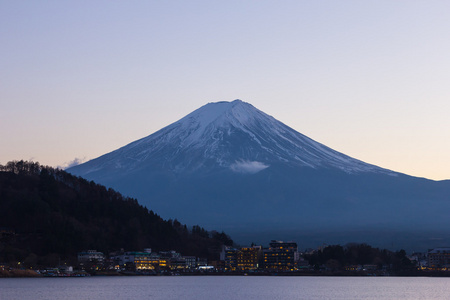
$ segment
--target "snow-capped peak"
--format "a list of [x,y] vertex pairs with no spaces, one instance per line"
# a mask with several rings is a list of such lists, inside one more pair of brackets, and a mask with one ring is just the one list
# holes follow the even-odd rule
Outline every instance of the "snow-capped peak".
[[360,161],[333,150],[305,136],[280,122],[249,104],[240,100],[235,100],[230,102],[224,102],[208,103],[174,123],[149,136],[130,144],[100,158],[102,165],[114,166],[114,168],[129,169],[138,168],[149,165],[155,166],[176,172],[192,171],[205,168],[226,168],[234,172],[252,174],[266,169],[276,163],[288,164],[292,166],[318,168],[337,168],[349,173],[359,172],[396,173]]
[[243,130],[260,117],[261,112],[249,104],[240,100],[235,100],[231,102],[225,102],[209,103],[196,110],[173,124],[173,126],[178,126],[184,131],[182,135],[182,141],[185,145],[202,144],[202,140],[207,139],[215,132],[227,129],[233,128]]

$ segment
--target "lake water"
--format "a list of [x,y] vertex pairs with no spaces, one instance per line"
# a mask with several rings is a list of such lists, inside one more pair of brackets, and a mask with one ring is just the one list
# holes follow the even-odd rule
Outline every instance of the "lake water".
[[358,277],[282,277],[270,276],[264,277],[242,276],[188,276],[154,277],[101,277],[79,278],[0,278],[0,300],[18,299],[23,300],[34,299],[87,299],[94,300],[101,299],[259,299],[406,299],[450,299],[450,278]]

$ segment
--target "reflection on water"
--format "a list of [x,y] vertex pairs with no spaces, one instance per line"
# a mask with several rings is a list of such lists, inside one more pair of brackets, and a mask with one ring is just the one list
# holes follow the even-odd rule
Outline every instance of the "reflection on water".
[[79,278],[6,278],[0,279],[0,299],[4,300],[15,299],[109,299],[255,299],[404,299],[448,299],[450,292],[450,278],[434,278],[368,277],[287,277],[263,276],[259,277],[247,276],[175,276],[171,277],[101,277]]

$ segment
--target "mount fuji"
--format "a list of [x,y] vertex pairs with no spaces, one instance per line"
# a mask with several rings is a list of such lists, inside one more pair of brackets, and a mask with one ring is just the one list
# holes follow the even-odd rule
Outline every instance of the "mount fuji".
[[71,173],[113,188],[136,199],[165,218],[174,218],[191,225],[199,224],[207,228],[224,230],[240,243],[260,242],[265,243],[271,239],[293,239],[307,247],[325,243],[366,242],[382,247],[394,248],[423,249],[450,244],[450,181],[434,181],[406,175],[363,162],[336,151],[305,136],[245,102],[237,100],[230,102],[220,102],[207,104],[174,123],[148,136],[102,156],[67,170]]

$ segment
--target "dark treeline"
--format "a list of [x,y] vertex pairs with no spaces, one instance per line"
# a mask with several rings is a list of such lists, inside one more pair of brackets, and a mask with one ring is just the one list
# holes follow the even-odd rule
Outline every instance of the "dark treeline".
[[410,272],[415,270],[414,266],[406,256],[406,252],[402,250],[394,252],[384,249],[373,248],[372,246],[365,244],[349,244],[345,246],[335,245],[327,246],[321,250],[309,255],[305,255],[305,259],[309,262],[309,264],[318,268],[325,265],[328,269],[336,271],[343,270],[345,267],[359,265],[376,265],[376,268],[380,270],[386,268],[395,272]]
[[164,220],[152,211],[138,204],[136,199],[125,197],[113,190],[70,174],[62,170],[40,165],[39,163],[24,161],[13,161],[0,166],[0,262],[24,262],[28,265],[56,265],[60,260],[75,261],[77,252],[88,249],[95,249],[107,254],[111,251],[123,249],[128,250],[140,250],[151,247],[154,251],[165,250],[175,250],[183,254],[216,259],[216,252],[223,244],[230,245],[234,243],[226,233],[209,232],[199,226],[189,228],[176,220]]

